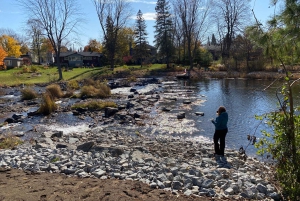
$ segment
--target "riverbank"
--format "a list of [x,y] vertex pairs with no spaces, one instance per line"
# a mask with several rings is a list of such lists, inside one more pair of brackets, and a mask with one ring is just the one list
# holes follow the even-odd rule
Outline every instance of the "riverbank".
[[[225,157],[213,157],[213,145],[208,143],[187,141],[179,138],[162,138],[150,139],[142,135],[135,137],[128,137],[128,133],[121,132],[112,132],[99,128],[93,128],[88,132],[76,134],[87,140],[76,146],[70,146],[66,148],[59,142],[69,140],[71,136],[48,132],[45,141],[52,140],[56,148],[26,144],[15,150],[2,150],[0,165],[2,169],[1,176],[0,196],[4,197],[4,200],[13,200],[18,197],[29,201],[30,196],[52,198],[43,200],[54,200],[53,195],[61,196],[61,192],[73,194],[65,185],[60,186],[59,191],[52,194],[42,192],[50,186],[47,182],[36,185],[39,175],[45,172],[64,174],[68,180],[81,181],[87,191],[96,190],[103,187],[97,182],[93,181],[93,186],[90,179],[86,181],[82,178],[98,179],[118,187],[109,191],[120,191],[119,195],[126,200],[134,199],[122,188],[128,188],[123,182],[134,186],[138,181],[148,185],[147,189],[162,189],[167,191],[162,194],[157,191],[156,195],[163,196],[174,194],[180,196],[179,200],[184,200],[182,195],[189,196],[191,200],[203,200],[202,196],[222,200],[239,200],[244,199],[267,200],[279,200],[280,196],[277,192],[272,179],[273,169],[253,158],[248,158],[246,162],[238,153],[232,150],[226,150]],[[26,188],[27,193],[17,195],[7,188],[8,183],[14,184],[6,180],[21,173],[17,171],[7,172],[2,170],[8,168],[22,169],[30,175],[31,180],[25,176],[26,186],[18,185],[17,190]],[[39,179],[45,178],[56,181],[56,186],[62,183],[62,176],[55,177],[49,173]],[[77,200],[94,200],[87,195],[86,199],[81,198]],[[147,196],[136,200],[150,200]],[[127,181],[136,181],[131,184]],[[73,133],[72,138],[76,138]],[[68,196],[63,196],[69,200]]]

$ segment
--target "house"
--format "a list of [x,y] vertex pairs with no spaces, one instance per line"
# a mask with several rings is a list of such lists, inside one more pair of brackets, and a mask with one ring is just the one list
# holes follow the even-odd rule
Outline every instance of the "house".
[[[60,57],[59,57],[61,65],[63,66],[70,67],[92,66],[100,66],[100,60],[102,56],[102,54],[97,52],[62,52],[64,53],[60,53]],[[55,63],[57,63],[56,61],[56,57],[55,59]]]
[[7,58],[4,58],[3,62],[4,62],[8,70],[9,69],[17,67],[21,67],[19,66],[23,65],[23,58],[9,57],[5,57]]

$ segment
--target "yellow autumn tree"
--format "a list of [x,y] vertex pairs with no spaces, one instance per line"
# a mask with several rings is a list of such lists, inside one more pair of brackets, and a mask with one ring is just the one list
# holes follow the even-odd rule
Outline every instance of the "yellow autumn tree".
[[7,54],[8,56],[12,57],[16,57],[16,58],[20,57],[21,53],[20,48],[21,50],[21,47],[18,41],[14,39],[14,38],[7,35],[4,35],[0,36],[0,45],[4,50]]
[[3,62],[4,58],[8,55],[7,54],[1,46],[0,47],[0,66],[4,65],[3,64]]

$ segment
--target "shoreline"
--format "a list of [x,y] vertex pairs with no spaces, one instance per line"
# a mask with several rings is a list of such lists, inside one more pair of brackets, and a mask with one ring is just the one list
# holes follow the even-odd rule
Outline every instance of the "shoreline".
[[249,158],[245,162],[241,157],[237,151],[229,150],[225,150],[225,158],[213,157],[213,145],[206,143],[189,141],[167,137],[163,137],[152,139],[142,136],[130,137],[126,132],[111,132],[104,129],[96,127],[84,136],[85,140],[75,147],[63,148],[61,144],[59,143],[60,139],[70,139],[69,135],[57,137],[55,132],[50,133],[44,138],[50,140],[54,135],[57,139],[56,145],[52,148],[47,146],[26,144],[15,150],[1,150],[0,165],[1,168],[13,168],[28,171],[34,174],[43,172],[58,173],[70,176],[76,176],[82,178],[97,178],[102,180],[113,179],[135,181],[140,181],[148,185],[153,189],[161,189],[166,190],[178,195],[182,193],[187,196],[202,196],[213,197],[217,199],[238,199],[279,200],[280,196],[275,187],[272,180],[269,181],[272,169],[264,164],[253,158]]

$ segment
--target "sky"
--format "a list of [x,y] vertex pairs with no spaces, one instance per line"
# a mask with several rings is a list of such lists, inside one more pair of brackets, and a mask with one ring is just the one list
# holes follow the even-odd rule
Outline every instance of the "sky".
[[[82,27],[82,31],[79,36],[80,44],[73,44],[76,48],[83,47],[88,44],[89,39],[96,39],[101,42],[102,38],[102,33],[99,21],[92,0],[79,0],[81,10],[84,14],[85,22]],[[23,9],[17,5],[15,0],[0,0],[0,28],[10,29],[21,35],[25,35],[24,29],[26,26],[26,16]],[[154,36],[154,30],[153,26],[155,25],[155,12],[156,0],[126,0],[131,2],[132,8],[133,13],[132,18],[129,22],[129,25],[133,26],[135,22],[136,15],[139,9],[141,10],[147,26],[148,40],[149,44],[153,46]],[[258,20],[264,23],[270,16],[274,15],[274,10],[280,9],[270,6],[270,0],[251,0],[250,7],[254,12]]]

